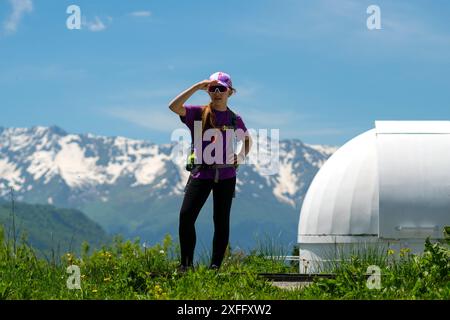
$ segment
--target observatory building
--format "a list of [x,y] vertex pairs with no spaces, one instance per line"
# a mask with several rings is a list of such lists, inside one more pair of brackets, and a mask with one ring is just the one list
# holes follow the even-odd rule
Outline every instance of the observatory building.
[[422,252],[426,238],[443,239],[443,228],[450,225],[450,121],[376,121],[374,128],[354,138],[345,144],[333,154],[316,174],[307,192],[301,210],[298,229],[298,241],[300,249],[300,272],[313,272],[331,260],[340,258],[343,254],[369,246],[390,248],[397,252],[403,248],[408,248],[414,253]]

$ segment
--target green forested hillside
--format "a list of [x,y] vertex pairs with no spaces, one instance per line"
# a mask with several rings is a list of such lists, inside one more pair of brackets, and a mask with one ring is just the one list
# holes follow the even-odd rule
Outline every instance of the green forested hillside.
[[[89,242],[92,247],[98,247],[104,244],[108,244],[111,240],[104,230],[80,211],[76,210],[59,208],[49,205],[29,204],[21,202],[14,202],[15,231],[17,244],[24,238],[30,245],[34,247],[39,255],[49,257],[53,252],[57,257],[69,251],[76,253],[80,251],[81,245],[83,241]],[[13,241],[14,237],[13,227],[12,202],[0,201],[0,225],[2,225],[6,236],[9,240]]]

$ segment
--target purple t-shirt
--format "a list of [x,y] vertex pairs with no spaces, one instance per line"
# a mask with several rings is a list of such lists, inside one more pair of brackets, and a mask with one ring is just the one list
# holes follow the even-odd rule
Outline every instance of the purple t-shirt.
[[[196,105],[184,105],[186,112],[186,116],[180,116],[181,121],[191,130],[191,138],[193,138],[194,132],[194,121],[199,121],[201,124],[201,113],[204,106]],[[226,111],[220,111],[212,109],[215,115],[215,123],[216,127],[220,127],[224,125],[231,126],[231,113],[228,108]],[[222,164],[226,164],[227,149],[232,156],[234,148],[233,143],[230,138],[226,139],[226,131],[220,130],[222,134],[223,148],[223,159]],[[192,178],[207,179],[214,179],[215,175],[216,169],[203,169],[192,175]],[[219,180],[231,178],[236,176],[236,168],[232,167],[222,168],[217,169],[219,172]],[[248,131],[241,117],[236,112],[236,130],[240,129],[244,132]],[[205,149],[213,141],[203,141],[202,146],[202,156]],[[243,140],[240,135],[234,135],[237,141]],[[210,153],[214,156],[215,152]]]

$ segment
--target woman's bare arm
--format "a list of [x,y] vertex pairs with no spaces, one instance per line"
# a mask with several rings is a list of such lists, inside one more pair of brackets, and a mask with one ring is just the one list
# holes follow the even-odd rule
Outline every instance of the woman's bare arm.
[[253,141],[250,135],[246,134],[244,140],[244,144],[241,149],[239,153],[240,154],[234,154],[234,164],[241,164],[244,162],[247,155],[250,151],[252,147],[253,143]]
[[181,116],[185,116],[186,115],[186,111],[183,105],[196,91],[201,90],[207,90],[207,89],[209,85],[213,85],[218,81],[216,80],[205,80],[198,83],[197,83],[184,91],[171,101],[169,105],[169,109],[173,111],[175,113]]

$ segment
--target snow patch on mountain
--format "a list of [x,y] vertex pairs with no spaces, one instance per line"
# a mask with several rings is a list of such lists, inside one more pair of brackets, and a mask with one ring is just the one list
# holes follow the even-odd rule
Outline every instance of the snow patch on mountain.
[[152,156],[146,157],[141,159],[135,170],[135,176],[136,182],[130,186],[147,185],[153,183],[157,177],[164,175],[166,171],[165,167],[168,156],[160,154],[155,154]]
[[55,152],[51,151],[37,151],[33,154],[29,155],[26,160],[30,161],[27,171],[32,175],[34,180],[38,180],[42,177],[45,177],[45,183],[48,183],[52,177],[58,174],[58,168],[54,166],[50,166],[54,161],[55,156]]
[[8,159],[0,159],[0,187],[2,190],[1,196],[9,192],[8,188],[11,187],[15,190],[20,190],[25,180],[21,175],[21,171],[15,164],[8,161]]
[[325,155],[329,156],[335,152],[336,152],[339,147],[337,146],[319,145],[305,144],[305,146],[307,146],[318,151],[319,152]]
[[98,157],[86,157],[84,149],[80,145],[80,138],[75,135],[68,135],[60,139],[61,150],[56,155],[54,161],[54,165],[59,169],[59,173],[68,186],[74,188],[86,185],[101,184],[105,183],[105,178],[101,171],[102,168],[97,167],[96,164]]
[[281,201],[289,204],[295,208],[295,201],[293,198],[298,191],[299,184],[298,183],[298,177],[296,173],[293,169],[293,159],[295,151],[291,150],[290,152],[285,153],[282,159],[281,164],[279,168],[277,182],[273,190],[274,195]]

